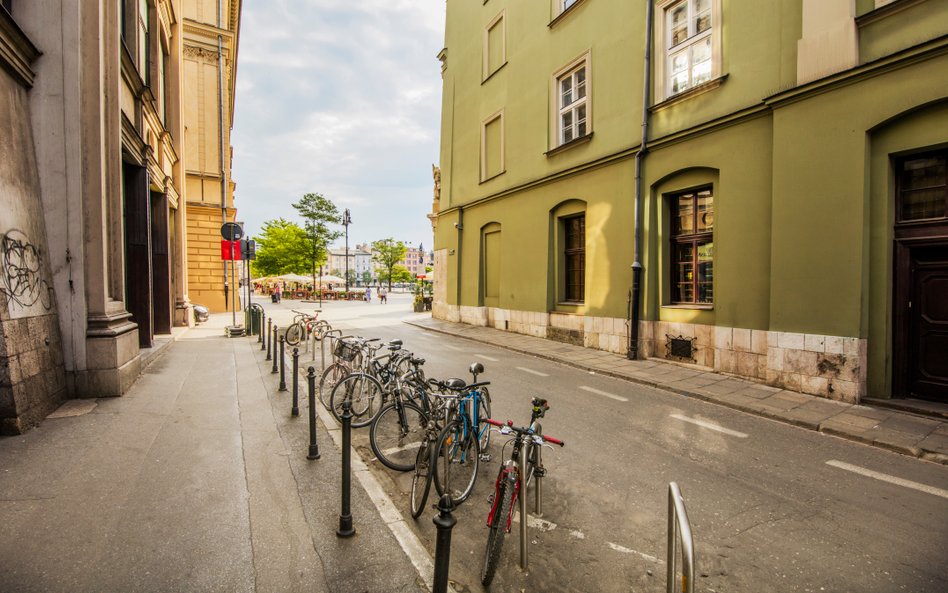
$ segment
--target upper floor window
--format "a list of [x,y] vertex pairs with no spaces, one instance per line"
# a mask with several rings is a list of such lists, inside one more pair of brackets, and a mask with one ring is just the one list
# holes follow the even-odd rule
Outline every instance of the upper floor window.
[[577,139],[585,137],[591,133],[591,92],[589,55],[588,53],[570,64],[554,76],[555,110],[555,139],[554,146],[565,144]]
[[565,11],[578,2],[578,0],[561,0],[561,11]]
[[663,72],[664,96],[670,97],[711,80],[720,71],[720,44],[719,40],[720,22],[719,0],[671,0],[663,8],[663,17],[664,25],[660,32],[664,57],[662,65]]
[[898,217],[899,222],[908,222],[943,219],[948,218],[948,149],[910,157],[899,162],[897,167]]
[[714,209],[712,189],[708,187],[695,191],[672,195],[669,199],[671,218],[670,248],[672,265],[671,300],[673,304],[713,304],[713,235]]
[[149,16],[149,9],[148,0],[139,0],[137,20],[138,26],[137,38],[138,56],[138,64],[139,70],[146,85],[150,84],[150,78],[149,47],[150,43]]
[[492,19],[485,28],[483,38],[483,53],[482,80],[485,80],[506,64],[506,28],[505,11],[502,11]]

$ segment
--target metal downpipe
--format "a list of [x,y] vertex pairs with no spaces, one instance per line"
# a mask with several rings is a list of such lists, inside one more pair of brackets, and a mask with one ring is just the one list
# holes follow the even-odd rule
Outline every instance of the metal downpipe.
[[653,0],[646,0],[646,35],[644,51],[644,63],[642,115],[642,134],[640,148],[635,157],[634,236],[632,274],[632,286],[629,311],[630,332],[627,358],[633,360],[638,358],[638,344],[641,295],[641,276],[644,268],[641,261],[642,229],[642,172],[644,159],[647,153],[649,114],[651,87],[651,51],[653,32]]

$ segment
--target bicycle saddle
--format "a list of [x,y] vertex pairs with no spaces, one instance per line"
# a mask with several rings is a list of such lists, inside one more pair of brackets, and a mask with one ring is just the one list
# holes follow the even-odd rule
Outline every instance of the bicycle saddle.
[[480,362],[473,362],[469,368],[469,372],[476,376],[477,375],[482,373],[485,371],[485,367]]
[[425,361],[425,359],[421,358],[410,358],[410,363],[415,366],[419,366],[424,365]]
[[400,339],[396,339],[391,341],[388,343],[388,349],[393,351],[398,350],[402,347],[403,343],[404,342]]
[[454,390],[458,390],[462,389],[466,386],[466,382],[462,379],[458,378],[450,378],[444,381],[444,385],[449,388]]

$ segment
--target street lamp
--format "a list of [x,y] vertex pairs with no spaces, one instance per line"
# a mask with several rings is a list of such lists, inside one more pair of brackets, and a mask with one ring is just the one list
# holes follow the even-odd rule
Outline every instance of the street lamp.
[[349,209],[345,209],[342,223],[345,228],[345,288],[347,297],[348,299],[349,287],[349,277],[348,273],[349,269],[349,262],[348,233],[348,226],[352,223]]

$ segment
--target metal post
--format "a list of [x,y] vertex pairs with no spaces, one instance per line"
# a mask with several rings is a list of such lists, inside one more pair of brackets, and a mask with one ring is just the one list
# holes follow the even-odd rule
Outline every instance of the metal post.
[[279,334],[278,326],[274,323],[272,330],[271,340],[273,347],[273,352],[271,374],[275,374],[278,372],[277,363],[277,337]]
[[298,371],[299,351],[298,347],[294,347],[292,357],[293,361],[292,366],[292,399],[291,416],[299,416],[298,383]]
[[[261,306],[260,321],[257,328],[258,343],[261,343],[263,339],[263,324],[266,317],[265,312]],[[263,347],[260,348],[263,350]]]
[[519,507],[520,515],[520,568],[525,571],[528,569],[528,536],[527,531],[528,515],[527,511],[525,474],[527,466],[527,448],[526,444],[520,449],[520,471],[519,475],[520,483]]
[[280,356],[279,365],[280,381],[278,391],[287,391],[287,387],[285,377],[285,334],[279,337],[279,346]]
[[670,482],[668,493],[668,533],[666,589],[667,593],[674,593],[676,578],[676,540],[680,541],[682,556],[682,572],[681,593],[694,593],[694,550],[693,537],[690,524],[679,487],[676,482]]
[[447,593],[450,559],[451,532],[457,521],[452,515],[453,505],[450,495],[446,493],[442,496],[438,506],[440,513],[433,520],[437,530],[433,587],[433,593]]
[[[542,497],[542,471],[538,473],[534,471],[535,493],[535,512],[538,517],[542,516],[542,505],[541,501]],[[538,445],[535,445],[536,459],[536,470],[542,468],[542,446]]]
[[[321,339],[320,347],[321,355],[321,370],[326,370],[325,357],[325,335],[322,341]],[[315,355],[315,350],[314,353]]]
[[342,505],[337,533],[337,537],[350,537],[356,533],[353,527],[350,505],[350,483],[351,473],[350,469],[351,459],[351,423],[352,419],[351,402],[347,399],[343,402],[342,425]]
[[312,460],[319,459],[320,456],[316,438],[316,403],[315,399],[316,385],[316,372],[314,367],[310,366],[307,373],[308,389],[308,398],[309,434],[310,438],[309,449],[307,459]]
[[266,339],[265,338],[267,354],[266,360],[271,360],[271,350],[272,326],[272,317],[268,318],[267,322]]

